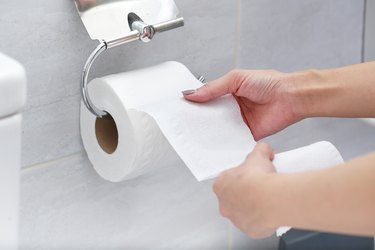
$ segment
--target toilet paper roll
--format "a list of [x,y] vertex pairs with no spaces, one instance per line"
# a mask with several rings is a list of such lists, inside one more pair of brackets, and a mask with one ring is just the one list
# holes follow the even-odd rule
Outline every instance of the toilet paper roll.
[[215,175],[223,169],[240,164],[247,154],[254,147],[255,142],[249,130],[243,123],[238,106],[233,97],[227,96],[210,103],[200,105],[186,101],[182,98],[181,90],[199,88],[202,84],[190,72],[184,65],[176,62],[167,62],[157,66],[95,79],[88,85],[91,99],[96,106],[108,112],[110,116],[103,119],[95,118],[82,104],[81,113],[81,133],[84,145],[89,158],[97,172],[104,178],[111,181],[119,181],[136,176],[158,164],[168,160],[175,151],[199,181]]
[[[97,118],[88,111],[82,103],[81,112],[81,132],[84,146],[91,162],[98,173],[105,179],[116,182],[137,176],[157,166],[173,159],[178,155],[199,181],[217,176],[222,171],[240,164],[256,144],[249,130],[242,120],[239,108],[234,98],[229,95],[205,104],[197,104],[184,100],[181,94],[181,90],[201,88],[202,83],[197,80],[184,65],[176,62],[167,62],[156,66],[125,73],[117,74],[95,79],[89,85],[90,97],[97,107],[108,112],[109,116],[104,118]],[[319,144],[276,156],[275,165],[282,171],[291,171],[289,167],[301,168],[309,166],[318,167],[336,164],[340,155],[331,143],[324,142]]]

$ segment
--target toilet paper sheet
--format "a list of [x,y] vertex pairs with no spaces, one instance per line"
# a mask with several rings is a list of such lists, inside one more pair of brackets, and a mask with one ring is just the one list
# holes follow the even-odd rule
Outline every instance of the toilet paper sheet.
[[[211,102],[203,104],[191,103],[182,98],[181,90],[201,88],[202,83],[198,81],[184,65],[176,62],[167,62],[159,65],[130,72],[117,74],[95,79],[89,85],[90,97],[97,107],[107,111],[113,118],[118,134],[108,140],[117,140],[117,148],[112,152],[108,153],[103,150],[98,141],[98,130],[96,126],[97,120],[82,104],[81,111],[81,133],[84,145],[89,158],[97,172],[104,178],[111,181],[119,181],[134,177],[170,160],[174,155],[178,155],[196,178],[199,181],[215,177],[224,170],[239,165],[256,144],[249,130],[242,120],[239,108],[234,98],[228,95]],[[325,167],[341,163],[342,159],[339,153],[333,145],[328,142],[320,142],[312,145],[276,155],[274,163],[278,172],[288,173]]]

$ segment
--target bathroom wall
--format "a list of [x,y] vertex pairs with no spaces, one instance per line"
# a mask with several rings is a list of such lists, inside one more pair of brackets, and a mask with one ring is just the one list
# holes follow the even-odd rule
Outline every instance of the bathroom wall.
[[[28,102],[24,111],[21,201],[21,222],[20,229],[21,247],[27,249],[50,249],[61,247],[80,249],[118,249],[126,246],[135,248],[146,247],[169,249],[195,249],[200,247],[226,249],[231,246],[235,249],[268,249],[276,247],[277,239],[254,241],[246,238],[219,216],[215,199],[211,191],[211,183],[197,183],[177,158],[174,166],[163,166],[146,176],[128,182],[113,184],[100,179],[92,169],[82,148],[79,129],[79,80],[81,68],[91,50],[96,46],[96,42],[90,40],[76,12],[72,1],[60,0],[8,1],[0,0],[0,50],[24,64],[28,75]],[[274,68],[286,71],[308,68],[336,67],[361,61],[364,0],[289,0],[280,2],[268,0],[207,1],[189,0],[175,0],[186,20],[186,26],[182,29],[156,36],[154,41],[148,44],[135,43],[110,50],[97,61],[93,69],[93,77],[142,67],[168,60],[177,60],[184,63],[197,75],[204,74],[207,79],[212,79],[235,67],[250,68]],[[267,139],[278,151],[299,146],[322,139],[330,140],[336,144],[347,160],[375,148],[374,128],[356,120],[330,119],[313,119],[297,124],[277,135]]]
[[[364,9],[364,1],[347,0],[339,1],[331,0],[322,2],[313,0],[301,1],[295,0],[283,1],[279,3],[270,0],[260,1],[240,1],[240,14],[238,18],[240,24],[237,66],[244,68],[272,68],[288,72],[300,69],[338,67],[362,62]],[[348,119],[340,119],[320,118],[305,120],[272,137],[264,139],[280,151],[300,146],[320,140],[328,140],[334,143],[343,155],[346,160],[375,149],[374,129],[358,120]],[[287,138],[288,144],[282,141]]]
[[309,68],[320,68],[341,66],[361,62],[363,15],[364,1],[344,0],[339,2],[334,0],[322,1],[307,0],[307,1],[290,0],[277,3],[271,0],[264,1],[242,1],[240,7],[241,11],[240,20],[240,35],[238,66],[248,68],[272,68],[287,71]]
[[364,44],[363,53],[364,61],[371,61],[375,60],[375,1],[373,0],[366,0],[365,3],[366,9],[365,13],[364,36]]

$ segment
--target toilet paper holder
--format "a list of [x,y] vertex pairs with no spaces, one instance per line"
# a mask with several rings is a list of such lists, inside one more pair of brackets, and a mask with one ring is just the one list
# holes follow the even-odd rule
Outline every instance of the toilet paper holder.
[[92,64],[101,53],[108,49],[137,40],[147,43],[152,40],[155,34],[181,27],[184,25],[184,18],[180,17],[178,9],[173,0],[75,0],[76,7],[83,23],[90,36],[94,40],[99,40],[99,45],[95,48],[86,61],[83,68],[81,78],[81,94],[83,102],[89,111],[97,117],[102,117],[107,115],[106,111],[97,108],[92,102],[89,96],[88,89],[88,77]]

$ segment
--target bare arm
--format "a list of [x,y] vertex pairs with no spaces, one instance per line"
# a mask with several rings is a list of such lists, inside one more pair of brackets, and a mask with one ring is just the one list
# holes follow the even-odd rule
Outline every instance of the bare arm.
[[375,236],[375,153],[353,160],[344,164],[321,170],[290,174],[277,174],[272,164],[273,152],[267,144],[259,144],[240,166],[224,172],[216,179],[213,189],[218,198],[221,214],[229,219],[239,228],[253,238],[261,238],[266,237],[274,233],[277,227],[286,225],[297,228],[368,236]]
[[[294,174],[276,174],[272,164],[273,153],[269,147],[261,144],[254,150],[240,166],[224,172],[215,181],[214,190],[218,198],[222,215],[228,218],[238,227],[250,236],[258,238],[268,236],[279,226],[286,225],[300,228],[371,236],[375,235],[375,153],[350,161],[344,164],[323,170]],[[299,120],[309,117],[325,116],[346,117],[375,117],[375,61],[336,69],[302,71],[288,74],[272,71],[235,71],[184,96],[191,101],[205,102],[231,92],[238,102],[245,121],[256,139],[272,134]]]
[[269,185],[265,186],[265,195],[270,198],[267,202],[263,205],[267,214],[265,217],[269,220],[266,224],[269,228],[281,225],[288,225],[299,228],[362,235],[367,235],[371,236],[375,235],[375,153],[373,153],[338,166],[322,170],[288,175],[278,174],[271,177]]
[[294,123],[308,117],[326,116],[345,117],[375,117],[375,61],[336,69],[320,70],[309,70],[292,73],[286,73],[270,70],[234,70],[216,80],[209,82],[196,90],[189,90],[183,92],[186,99],[196,102],[207,102],[226,94],[233,94],[238,103],[245,122],[248,126],[256,140],[263,138],[277,132]]
[[[272,215],[279,225],[289,224],[299,228],[311,229],[362,235],[375,235],[375,153],[373,153],[332,168],[322,170],[290,175],[280,175],[276,178],[272,196],[278,205]],[[302,102],[304,117],[328,116],[347,117],[375,117],[375,61],[336,69],[300,72],[295,74],[296,79],[307,76],[306,81],[302,82],[296,82],[296,92]]]
[[375,117],[375,62],[369,62],[335,69],[321,70],[314,70],[297,72],[290,75],[291,95],[296,96],[300,103],[299,113],[304,117],[332,116],[341,117]]

